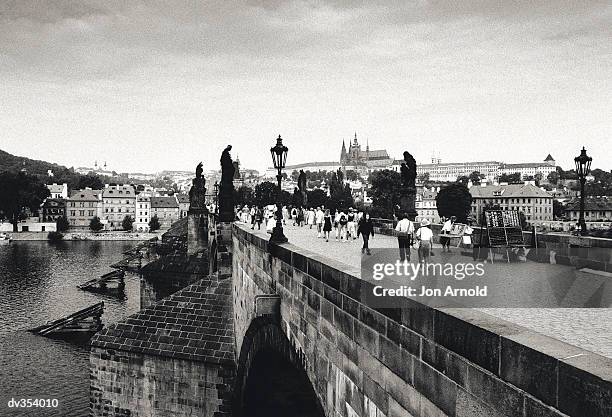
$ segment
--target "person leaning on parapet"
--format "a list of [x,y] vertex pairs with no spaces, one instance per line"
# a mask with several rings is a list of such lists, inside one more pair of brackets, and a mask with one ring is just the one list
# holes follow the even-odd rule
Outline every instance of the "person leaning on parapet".
[[361,253],[363,254],[365,250],[367,255],[371,255],[369,244],[369,239],[374,236],[374,227],[369,213],[366,213],[364,217],[362,217],[359,223],[357,230],[357,236],[361,235],[363,239],[363,244]]
[[400,261],[405,262],[403,261],[410,260],[410,246],[411,248],[414,232],[414,227],[413,222],[408,219],[407,213],[402,213],[402,219],[398,223],[395,229],[398,238],[398,242],[400,257]]

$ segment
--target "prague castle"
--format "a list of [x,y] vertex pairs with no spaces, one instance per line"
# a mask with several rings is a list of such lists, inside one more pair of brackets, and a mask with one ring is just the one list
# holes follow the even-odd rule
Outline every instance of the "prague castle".
[[355,132],[354,140],[349,144],[348,152],[344,140],[342,146],[340,160],[340,164],[347,168],[352,168],[357,169],[362,168],[367,170],[388,168],[392,165],[394,160],[391,158],[386,150],[370,150],[368,142],[366,145],[366,149],[362,150],[361,146],[358,142],[357,135]]
[[[354,170],[358,172],[362,175],[366,175],[371,171],[383,169],[391,169],[394,159],[389,156],[387,150],[370,150],[367,141],[365,150],[362,150],[357,138],[356,132],[354,137],[347,150],[345,141],[343,140],[339,161],[314,162],[310,162],[286,166],[286,171],[301,170],[314,172],[317,171],[335,171],[339,169]],[[273,177],[277,174],[275,168],[268,168],[266,172],[266,176]]]

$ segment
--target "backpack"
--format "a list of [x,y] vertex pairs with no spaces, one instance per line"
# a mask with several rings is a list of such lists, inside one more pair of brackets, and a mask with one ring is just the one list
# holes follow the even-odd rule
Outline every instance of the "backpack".
[[339,222],[341,225],[345,225],[347,224],[347,220],[345,215],[343,213],[340,217]]

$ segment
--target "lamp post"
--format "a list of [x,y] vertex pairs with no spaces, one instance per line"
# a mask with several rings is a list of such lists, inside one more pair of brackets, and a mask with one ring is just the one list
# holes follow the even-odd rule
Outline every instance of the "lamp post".
[[578,223],[580,227],[580,231],[581,235],[586,235],[586,224],[584,216],[585,204],[585,188],[586,178],[590,172],[590,168],[592,160],[592,157],[587,156],[586,149],[583,147],[579,156],[574,159],[577,173],[580,181],[581,190],[580,205],[580,214]]
[[270,149],[274,167],[278,171],[277,178],[278,183],[277,206],[277,216],[276,225],[273,229],[270,239],[270,242],[279,243],[284,243],[288,241],[287,237],[283,234],[282,219],[282,206],[281,197],[282,193],[281,189],[282,171],[285,167],[288,148],[282,144],[282,137],[279,135],[275,146]]
[[214,203],[215,205],[214,210],[214,214],[218,214],[218,199],[219,185],[218,181],[215,181],[214,186]]

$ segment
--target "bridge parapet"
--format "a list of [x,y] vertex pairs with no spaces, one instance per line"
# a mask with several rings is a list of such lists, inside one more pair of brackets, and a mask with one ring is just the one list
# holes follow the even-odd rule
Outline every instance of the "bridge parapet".
[[[580,416],[603,417],[612,414],[612,363],[609,359],[541,335],[522,327],[471,309],[433,309],[406,298],[401,308],[373,309],[365,305],[365,295],[372,285],[360,280],[358,266],[351,267],[289,244],[269,245],[267,239],[238,224],[233,224],[233,306],[238,385],[235,390],[238,416],[251,359],[262,349],[274,350],[276,346],[262,346],[267,337],[258,337],[252,323],[261,326],[256,304],[257,296],[277,294],[280,300],[279,315],[271,317],[285,336],[293,350],[292,355],[300,360],[327,416],[447,416],[451,417],[470,416]],[[268,337],[271,343],[278,338]]]

